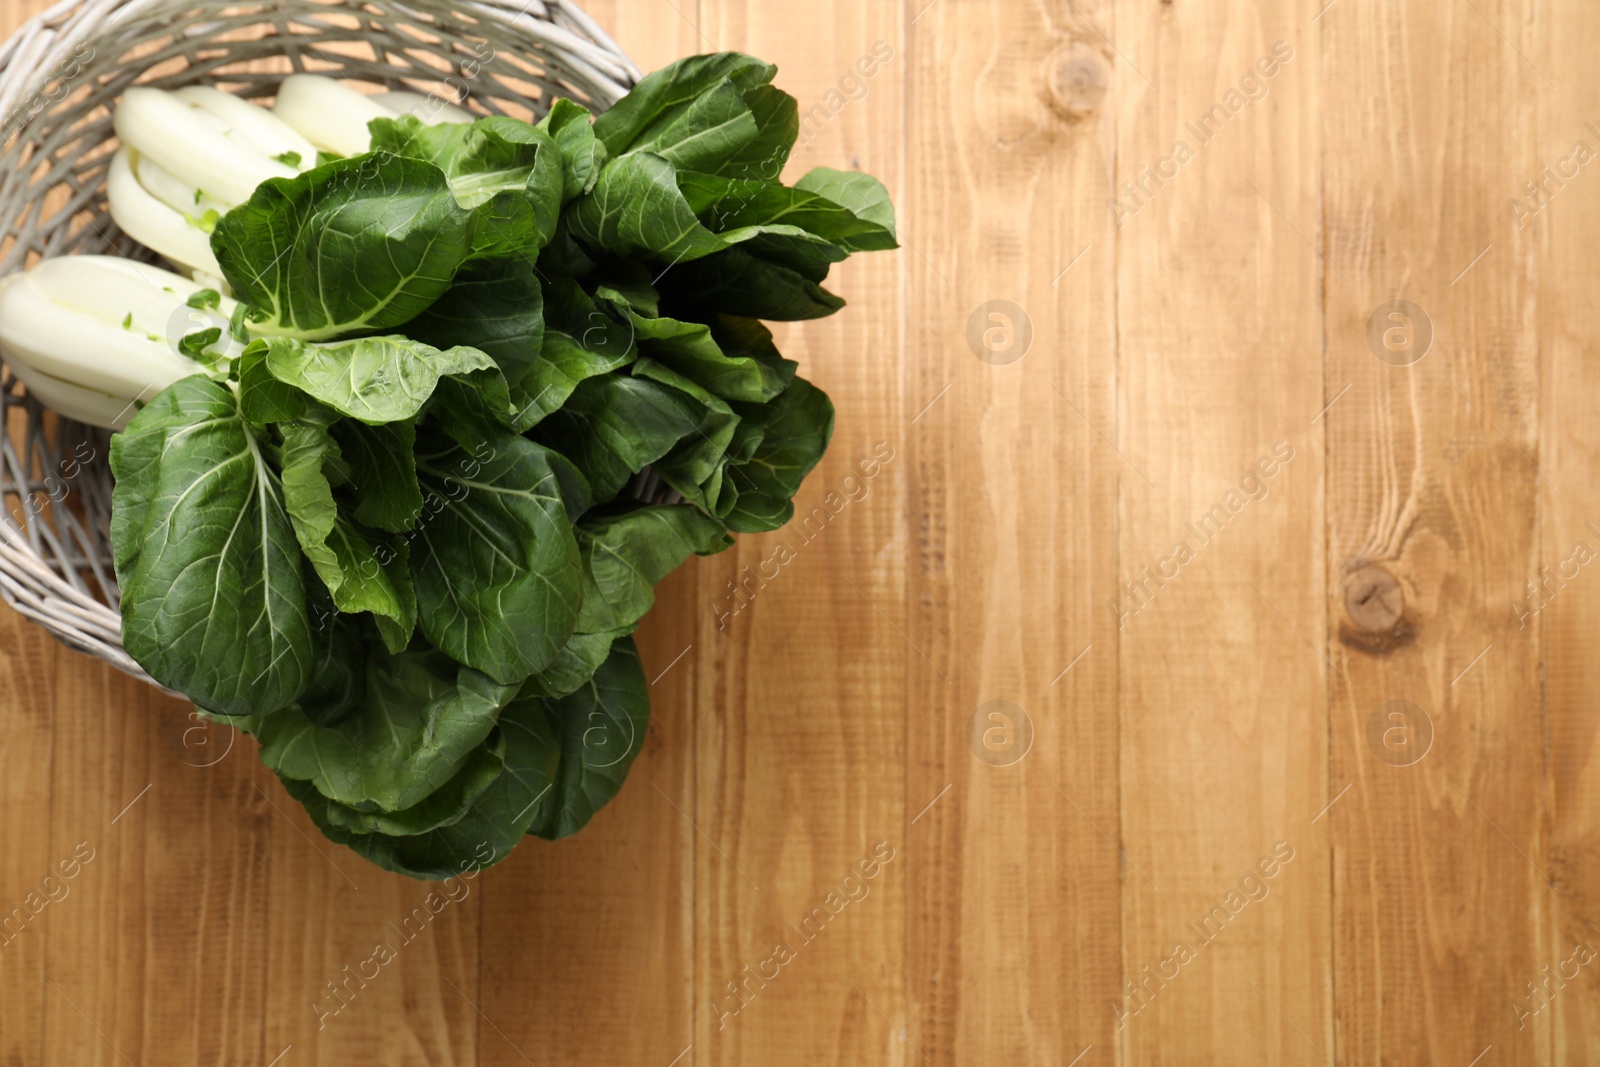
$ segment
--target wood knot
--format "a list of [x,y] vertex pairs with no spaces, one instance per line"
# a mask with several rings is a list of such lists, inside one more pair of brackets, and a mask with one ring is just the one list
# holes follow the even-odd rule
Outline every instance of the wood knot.
[[1415,636],[1414,628],[1405,616],[1405,593],[1401,582],[1385,567],[1370,564],[1357,569],[1345,580],[1344,601],[1349,624],[1340,626],[1339,639],[1348,646],[1371,653],[1386,653],[1409,642]]
[[1361,568],[1347,579],[1345,590],[1345,606],[1351,621],[1362,630],[1373,633],[1390,631],[1404,614],[1404,592],[1398,580],[1388,571],[1381,567],[1369,565]]
[[1109,85],[1110,69],[1100,52],[1085,42],[1074,42],[1062,45],[1051,52],[1044,61],[1046,96],[1053,109],[1068,122],[1081,122],[1100,108]]

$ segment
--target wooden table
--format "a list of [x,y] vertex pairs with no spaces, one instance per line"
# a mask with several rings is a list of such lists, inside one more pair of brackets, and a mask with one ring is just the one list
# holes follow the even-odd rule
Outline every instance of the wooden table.
[[[905,249],[853,258],[835,277],[851,306],[831,320],[779,328],[779,342],[837,401],[838,435],[799,500],[811,520],[686,567],[665,583],[641,639],[656,709],[647,745],[621,797],[574,841],[529,844],[402,937],[396,932],[430,887],[383,874],[323,840],[255,759],[251,746],[0,613],[0,912],[20,905],[77,848],[76,878],[0,949],[0,1063],[20,1064],[948,1065],[1586,1064],[1600,1061],[1600,760],[1595,710],[1600,691],[1600,323],[1595,296],[1600,217],[1600,82],[1592,55],[1600,14],[1588,0],[1289,0],[1159,2],[596,0],[591,9],[647,69],[684,53],[738,47],[775,60],[808,120],[792,169],[859,166],[885,179],[898,205]],[[382,941],[402,944],[375,980],[328,993]],[[45,3],[10,0],[8,27]]]

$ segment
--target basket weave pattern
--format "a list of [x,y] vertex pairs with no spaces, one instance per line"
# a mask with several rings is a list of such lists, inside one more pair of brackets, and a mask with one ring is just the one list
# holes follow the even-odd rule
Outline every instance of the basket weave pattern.
[[[296,0],[237,3],[218,0],[65,0],[25,25],[0,50],[0,275],[24,269],[44,257],[77,253],[156,258],[122,234],[108,216],[103,185],[115,144],[110,109],[125,88],[137,84],[171,88],[200,83],[252,98],[270,97],[282,76],[301,71],[324,73],[386,89],[427,93],[479,113],[502,113],[525,119],[542,115],[556,96],[566,96],[597,110],[614,102],[639,78],[639,71],[586,14],[566,0],[366,0],[349,4]],[[118,597],[109,540],[112,481],[108,465],[109,435],[46,412],[0,363],[0,593],[19,613],[45,627],[70,647],[90,653],[141,679],[150,680],[121,648]]]

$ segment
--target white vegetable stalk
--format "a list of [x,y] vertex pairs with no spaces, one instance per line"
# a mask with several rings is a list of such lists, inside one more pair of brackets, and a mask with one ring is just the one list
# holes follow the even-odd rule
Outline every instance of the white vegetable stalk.
[[333,79],[321,75],[297,74],[288,77],[281,83],[273,110],[275,115],[321,149],[343,156],[356,155],[367,151],[371,144],[367,123],[376,118],[395,118],[402,114],[411,114],[426,124],[474,121],[470,114],[441,100],[409,92],[391,92],[374,95],[363,94]]
[[[306,142],[280,121],[275,123],[279,136],[271,140],[255,135],[260,131],[239,126],[232,108],[218,105],[227,95],[212,89],[209,94],[180,95],[146,87],[132,87],[125,92],[113,115],[114,128],[122,142],[171,174],[181,175],[188,188],[230,205],[244,202],[261,182],[272,177],[293,177],[301,166],[314,166],[315,158],[306,159]],[[298,155],[276,160],[270,146],[277,146],[280,153],[293,152]],[[273,116],[262,110],[261,125],[273,123]]]
[[[139,408],[175,381],[207,369],[178,351],[178,341],[186,334],[222,325],[233,313],[236,303],[224,296],[212,311],[189,307],[188,298],[205,287],[174,273],[118,257],[82,255],[46,259],[29,271],[0,278],[0,356],[41,402],[65,416],[89,424],[121,430]],[[222,337],[207,350],[221,354],[229,342],[225,327]]]
[[301,135],[264,108],[212,88],[195,86],[171,92],[145,87],[128,88],[115,110],[112,123],[123,144],[111,162],[107,186],[109,213],[124,232],[182,266],[214,277],[221,272],[209,248],[209,235],[219,215],[247,199],[261,182],[271,177],[290,177],[316,165],[316,149]]
[[160,253],[173,263],[207,275],[220,276],[221,269],[210,248],[209,233],[197,218],[180,212],[147,191],[135,171],[136,165],[143,162],[135,151],[124,145],[112,158],[107,178],[107,195],[110,214],[122,230],[138,242]]
[[364,153],[370,145],[367,123],[374,118],[413,114],[426,123],[473,121],[471,115],[436,98],[402,91],[367,96],[327,77],[299,73],[284,79],[273,111],[213,88],[192,85],[172,92],[146,87],[128,88],[114,111],[113,125],[123,145],[112,159],[106,185],[111,216],[125,233],[196,275],[215,280],[222,272],[210,248],[210,234],[221,215],[248,199],[261,182],[273,177],[291,177],[316,165],[319,148],[342,156]]

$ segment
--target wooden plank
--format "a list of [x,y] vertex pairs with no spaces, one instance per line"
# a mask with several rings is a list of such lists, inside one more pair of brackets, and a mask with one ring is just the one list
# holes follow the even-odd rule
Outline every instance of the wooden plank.
[[[698,648],[696,628],[704,608],[697,598],[694,560],[658,587],[656,604],[636,637],[651,690],[651,724],[645,744],[620,795],[578,836],[553,845],[529,839],[508,863],[483,877],[480,1063],[499,1065],[566,1063],[668,1064],[691,1043],[694,829],[672,804],[691,812],[696,676],[702,665]],[[694,3],[619,0],[584,5],[645,72],[684,54],[706,50],[696,31]]]
[[910,880],[907,986],[913,1005],[908,1038],[932,1064],[1113,1063],[1113,1018],[1106,1005],[1119,983],[1121,910],[1118,896],[1117,633],[1107,605],[1115,587],[1117,484],[1127,470],[1115,447],[1115,234],[1106,205],[1116,144],[1117,97],[1106,90],[1126,74],[1104,36],[1116,33],[1109,2],[1050,8],[922,0],[910,6],[908,180],[903,200],[909,284],[906,410],[916,416],[905,451],[911,485],[906,633],[917,654],[908,659],[907,876]]
[[[1538,256],[1540,369],[1538,463],[1556,489],[1541,484],[1537,567],[1517,576],[1511,596],[1519,641],[1540,643],[1545,681],[1545,723],[1551,806],[1546,872],[1556,885],[1548,939],[1535,982],[1534,997],[1521,985],[1513,994],[1515,1025],[1507,1040],[1523,1040],[1532,1017],[1549,1016],[1552,1062],[1600,1062],[1600,1003],[1587,976],[1570,978],[1590,970],[1600,946],[1600,726],[1594,711],[1600,694],[1600,585],[1591,566],[1600,550],[1600,428],[1594,413],[1600,393],[1600,368],[1593,355],[1600,342],[1600,316],[1594,298],[1594,247],[1600,236],[1600,189],[1587,189],[1600,143],[1600,87],[1582,43],[1600,31],[1600,12],[1590,5],[1561,0],[1551,5],[1531,52],[1554,83],[1535,82],[1540,99],[1539,159],[1554,175],[1527,173],[1496,221],[1506,250]],[[1530,196],[1526,181],[1543,185]]]
[[[771,534],[741,537],[735,548],[702,566],[699,593],[696,760],[692,814],[703,833],[696,850],[695,1063],[729,1065],[902,1062],[906,1005],[902,977],[906,868],[894,856],[903,842],[906,645],[894,629],[904,610],[905,413],[896,387],[902,356],[902,253],[861,254],[835,269],[827,285],[850,302],[837,316],[809,323],[772,324],[778,346],[837,406],[836,426],[827,456],[797,495],[795,521]],[[702,0],[703,48],[740,49],[778,64],[777,85],[796,97],[804,114],[799,144],[784,173],[791,182],[816,165],[867,171],[899,194],[903,148],[902,6],[833,2],[809,6],[799,33],[794,12],[750,0]]]
[[1527,118],[1541,85],[1524,5],[1483,0],[1462,7],[1347,0],[1324,16],[1326,253],[1338,272],[1327,277],[1327,397],[1350,387],[1328,413],[1328,618],[1335,664],[1330,789],[1354,788],[1329,815],[1334,851],[1337,1058],[1344,1062],[1549,1063],[1548,1012],[1517,1032],[1509,1007],[1549,959],[1549,896],[1542,867],[1543,739],[1534,724],[1540,696],[1538,631],[1520,630],[1507,607],[1508,585],[1533,572],[1538,556],[1535,515],[1547,486],[1537,467],[1536,262],[1529,246],[1506,235],[1507,198],[1538,170],[1537,129]]
[[1124,452],[1116,609],[1120,619],[1122,833],[1130,869],[1123,875],[1123,975],[1116,1040],[1126,1063],[1304,1063],[1330,1053],[1327,843],[1311,820],[1326,802],[1326,669],[1321,603],[1323,571],[1320,354],[1322,266],[1315,244],[1320,170],[1316,122],[1321,94],[1316,30],[1302,28],[1303,3],[1265,2],[1223,7],[1121,5],[1115,34],[1121,50],[1116,203],[1121,444]]
[[[49,932],[43,1024],[48,1060],[86,1064],[173,1059],[184,1062],[239,1062],[259,1058],[263,1027],[267,900],[266,827],[243,814],[242,743],[215,765],[201,766],[214,758],[187,706],[84,656],[64,653],[57,662],[54,706],[57,757],[54,761],[51,848],[54,862],[77,859],[79,870]],[[205,736],[218,742],[225,733],[213,727]]]
[[[292,1047],[295,1063],[338,1065],[369,1060],[408,1065],[468,1065],[477,1063],[480,1034],[478,945],[485,877],[451,883],[423,883],[385,872],[325,839],[272,775],[258,765],[236,771],[244,778],[237,815],[258,821],[267,837],[267,861],[271,883],[264,911],[267,930],[264,1062]],[[248,759],[256,758],[248,738],[239,739]]]
[[[0,827],[0,908],[0,1062],[37,1063],[43,1060],[44,975],[48,938],[73,887],[55,863],[72,857],[55,855],[51,824],[54,681],[60,648],[45,632],[7,607],[0,607],[0,769],[0,795],[5,818]],[[19,506],[15,499],[6,499],[7,507]]]

